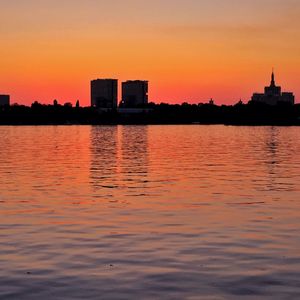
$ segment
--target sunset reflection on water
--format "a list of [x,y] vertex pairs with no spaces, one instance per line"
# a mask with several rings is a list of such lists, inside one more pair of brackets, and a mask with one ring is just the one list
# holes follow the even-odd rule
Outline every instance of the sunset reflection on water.
[[300,295],[300,237],[300,204],[300,130],[294,127],[161,126],[69,126],[50,127],[0,127],[0,207],[1,211],[0,232],[0,297],[4,299],[73,299],[77,298],[130,299],[134,298],[165,299],[199,298],[204,299],[240,299],[245,296],[250,299],[297,299]]

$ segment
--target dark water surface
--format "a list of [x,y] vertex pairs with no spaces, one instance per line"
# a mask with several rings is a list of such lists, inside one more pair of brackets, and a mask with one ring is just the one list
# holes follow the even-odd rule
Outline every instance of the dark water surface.
[[50,127],[0,127],[0,299],[300,299],[300,128],[199,126],[176,126]]

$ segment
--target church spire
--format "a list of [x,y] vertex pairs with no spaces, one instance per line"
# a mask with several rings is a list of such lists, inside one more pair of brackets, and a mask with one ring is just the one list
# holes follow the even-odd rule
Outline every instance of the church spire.
[[271,86],[275,86],[275,81],[274,68],[272,70],[271,82]]

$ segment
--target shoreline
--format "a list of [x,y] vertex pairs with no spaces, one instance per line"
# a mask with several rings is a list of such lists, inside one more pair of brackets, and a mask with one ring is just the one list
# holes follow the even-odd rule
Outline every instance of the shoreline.
[[67,105],[43,105],[35,102],[31,107],[19,105],[0,107],[0,126],[51,125],[123,125],[213,125],[236,126],[300,126],[300,104],[292,105],[279,105],[275,106],[263,105],[259,103],[239,104],[231,106],[220,106],[208,104],[199,105],[191,104],[172,105],[163,103],[159,104],[150,104],[146,106],[120,110],[112,109],[101,109],[94,107],[74,107]]
[[300,127],[300,121],[298,124],[292,123],[283,124],[281,123],[259,123],[255,124],[245,123],[238,123],[240,124],[234,123],[29,123],[11,124],[13,123],[5,124],[0,124],[0,128],[3,127],[11,127],[42,126],[46,127],[49,126],[66,126],[70,127],[79,126],[104,126],[102,127],[109,126],[178,126],[182,125],[187,126],[222,126],[227,127],[231,126],[236,127],[276,127]]

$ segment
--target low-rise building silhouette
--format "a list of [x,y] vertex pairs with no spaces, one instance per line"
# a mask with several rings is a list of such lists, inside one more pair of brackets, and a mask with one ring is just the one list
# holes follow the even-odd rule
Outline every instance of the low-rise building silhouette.
[[0,95],[0,106],[3,106],[10,105],[10,96],[8,95]]
[[118,100],[117,101],[118,93],[118,80],[116,79],[97,79],[91,81],[91,106],[99,108],[112,109],[117,108]]
[[296,104],[295,103],[295,98],[293,93],[291,92],[282,92],[280,86],[276,86],[274,72],[272,72],[270,86],[265,87],[265,92],[263,93],[254,93],[251,100],[253,102],[264,103],[270,105],[276,105],[280,103]]
[[121,106],[124,107],[138,107],[144,105],[148,103],[148,81],[135,80],[127,81],[122,83],[122,99]]

